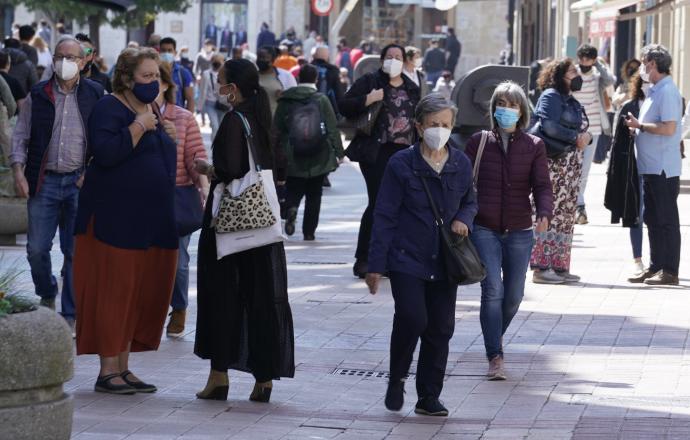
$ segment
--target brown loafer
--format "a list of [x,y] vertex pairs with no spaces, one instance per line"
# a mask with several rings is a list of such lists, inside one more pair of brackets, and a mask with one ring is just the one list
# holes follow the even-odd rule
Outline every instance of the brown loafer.
[[643,271],[634,275],[633,276],[628,278],[628,282],[633,283],[643,283],[648,279],[654,277],[657,273],[650,270],[651,269],[647,269]]
[[662,270],[658,272],[653,276],[645,280],[644,283],[648,285],[658,286],[669,285],[678,285],[679,281],[678,276]]

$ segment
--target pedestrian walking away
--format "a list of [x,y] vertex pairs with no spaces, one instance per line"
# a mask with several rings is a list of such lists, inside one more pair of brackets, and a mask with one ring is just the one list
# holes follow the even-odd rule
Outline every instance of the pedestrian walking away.
[[77,355],[98,354],[100,361],[100,369],[94,391],[115,394],[149,393],[158,390],[155,385],[144,382],[129,370],[129,353],[156,350],[160,343],[175,278],[178,242],[174,208],[175,171],[176,163],[176,125],[157,116],[153,104],[159,94],[160,58],[154,48],[124,49],[118,58],[113,79],[113,94],[103,97],[95,107],[88,124],[91,156],[80,195],[75,230],[74,284],[77,307]]
[[75,298],[72,267],[74,252],[74,234],[79,188],[82,184],[87,148],[93,146],[93,140],[87,143],[86,127],[92,112],[105,92],[99,84],[78,76],[84,64],[84,50],[80,43],[72,37],[63,37],[58,42],[53,60],[55,72],[50,80],[38,83],[24,100],[12,138],[12,152],[10,159],[13,169],[17,196],[28,198],[27,256],[36,293],[41,299],[41,304],[55,310],[55,299],[58,293],[58,283],[53,273],[50,254],[55,233],[59,229],[60,247],[64,260],[61,274],[63,279],[61,300],[62,314],[75,332],[75,318],[80,317],[75,308]]
[[317,68],[311,65],[304,65],[300,71],[298,86],[288,90],[280,96],[274,120],[274,128],[288,159],[287,178],[287,204],[285,231],[287,235],[294,235],[296,218],[301,199],[305,196],[305,207],[302,229],[304,241],[313,241],[318,223],[321,204],[322,184],[326,175],[337,168],[339,160],[345,156],[335,114],[327,96],[317,92],[316,85],[318,78]]
[[417,134],[413,124],[414,110],[420,98],[420,89],[408,78],[402,72],[406,58],[404,48],[394,43],[385,47],[381,54],[382,68],[375,72],[364,75],[355,82],[340,102],[339,107],[343,115],[350,118],[355,118],[368,111],[369,107],[373,105],[380,106],[370,134],[358,132],[346,150],[346,154],[353,162],[358,162],[366,184],[368,196],[368,203],[361,220],[353,270],[354,275],[363,279],[367,270],[369,244],[373,219],[373,212],[384,171],[390,157],[395,153],[406,148],[417,140]]
[[611,128],[605,103],[607,102],[606,89],[614,84],[615,79],[608,69],[598,57],[598,52],[596,48],[586,43],[577,49],[578,63],[577,68],[583,81],[581,89],[573,93],[573,97],[583,106],[589,122],[589,127],[588,131],[593,137],[592,143],[585,147],[583,157],[577,205],[577,211],[576,224],[588,224],[584,197],[590,171],[594,158],[600,134],[601,135],[611,136]]
[[[455,234],[467,236],[471,230],[477,207],[472,181],[471,163],[464,153],[447,145],[455,119],[457,108],[439,94],[431,94],[422,98],[415,111],[415,127],[422,140],[392,156],[386,167],[376,205],[366,282],[372,294],[376,294],[383,274],[389,273],[395,306],[390,347],[390,376],[384,404],[390,411],[399,411],[403,405],[404,386],[417,344],[421,340],[416,377],[417,402],[414,411],[421,415],[448,416],[448,411],[439,399],[443,385],[449,349],[449,342],[454,332],[457,285],[448,280],[442,255],[440,227],[447,223]],[[441,225],[437,223],[430,199],[435,203],[443,221]]]
[[234,109],[225,115],[213,144],[213,166],[204,161],[197,161],[197,170],[211,177],[211,190],[208,198],[199,242],[197,276],[197,320],[194,353],[201,358],[210,360],[210,371],[206,387],[196,395],[200,399],[227,400],[229,386],[228,369],[250,372],[256,378],[250,401],[269,402],[274,379],[294,376],[294,332],[287,288],[287,270],[283,242],[278,242],[217,258],[216,233],[212,225],[213,189],[221,182],[228,185],[235,179],[242,178],[249,170],[249,157],[241,114],[248,122],[257,154],[256,163],[264,170],[272,169],[280,185],[285,184],[286,164],[279,143],[273,152],[270,141],[271,123],[269,100],[266,91],[259,84],[259,75],[254,64],[247,60],[229,60],[220,71],[221,83],[220,92]]
[[[489,367],[487,375],[489,380],[505,380],[503,337],[518,309],[524,295],[525,281],[534,239],[534,233],[542,234],[546,232],[550,220],[553,216],[553,195],[544,143],[540,138],[524,132],[530,121],[529,101],[521,86],[513,82],[505,82],[497,86],[490,101],[491,121],[491,131],[474,134],[468,142],[465,151],[474,165],[478,204],[478,210],[471,238],[486,268],[487,276],[481,283],[480,320]],[[533,232],[530,194],[535,200],[537,221]]]
[[227,105],[219,101],[219,97],[218,90],[220,86],[218,81],[220,69],[225,61],[225,57],[221,54],[215,54],[211,59],[211,68],[204,71],[201,75],[200,91],[198,107],[204,109],[204,113],[208,116],[211,128],[211,142],[214,139],[223,116],[229,109]]
[[[547,151],[549,172],[554,198],[554,214],[545,233],[536,233],[536,240],[531,256],[530,264],[533,270],[533,283],[560,284],[566,282],[578,282],[581,278],[570,273],[572,244],[582,164],[582,150],[592,143],[593,136],[587,132],[586,116],[582,106],[573,96],[573,92],[581,89],[583,80],[571,59],[554,60],[544,68],[539,79],[539,87],[544,92],[540,95],[535,111],[536,124],[532,132],[543,139]],[[555,150],[559,155],[551,155]]]
[[650,246],[650,267],[638,276],[630,278],[630,282],[639,283],[643,282],[649,285],[677,285],[680,260],[681,238],[678,205],[677,200],[680,188],[681,160],[680,144],[682,136],[681,120],[683,112],[681,95],[670,74],[672,58],[667,49],[660,45],[653,44],[643,48],[639,73],[643,80],[650,82],[652,86],[640,109],[639,119],[631,113],[627,115],[626,124],[635,133],[638,170],[643,179],[644,207],[644,222],[647,226]]
[[[178,257],[174,286],[170,305],[172,309],[166,331],[168,337],[179,337],[184,334],[186,314],[188,303],[189,275],[189,264],[190,256],[188,250],[192,232],[201,228],[202,202],[208,197],[209,185],[207,177],[198,173],[195,168],[194,159],[206,160],[207,156],[198,124],[193,114],[187,110],[175,104],[176,100],[175,87],[171,74],[171,67],[163,62],[160,67],[160,91],[155,103],[158,107],[157,111],[163,121],[170,121],[175,125],[176,157],[176,175],[175,204],[179,238]],[[198,220],[198,225],[189,224]],[[180,223],[186,220],[185,224]]]

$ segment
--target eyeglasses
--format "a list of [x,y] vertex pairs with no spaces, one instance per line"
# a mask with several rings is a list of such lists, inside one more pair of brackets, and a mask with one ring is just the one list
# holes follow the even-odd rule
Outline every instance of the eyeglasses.
[[77,62],[79,60],[83,58],[84,57],[79,56],[67,55],[54,55],[53,57],[53,61],[56,62],[65,60],[73,62]]
[[95,49],[86,47],[85,49],[84,47],[84,52],[86,56],[90,56],[93,52],[94,54],[94,50]]

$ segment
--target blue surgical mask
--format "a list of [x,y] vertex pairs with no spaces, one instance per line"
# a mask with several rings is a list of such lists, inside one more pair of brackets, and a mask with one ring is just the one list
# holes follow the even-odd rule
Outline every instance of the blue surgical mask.
[[509,129],[515,127],[520,118],[520,111],[516,109],[504,107],[496,107],[495,111],[494,116],[499,126],[503,129]]
[[169,52],[165,52],[160,54],[160,57],[163,62],[169,63],[173,63],[175,59],[174,56],[174,54]]
[[132,87],[132,92],[137,99],[141,102],[147,104],[151,103],[158,97],[160,89],[159,81],[155,80],[149,83],[135,83],[133,89]]

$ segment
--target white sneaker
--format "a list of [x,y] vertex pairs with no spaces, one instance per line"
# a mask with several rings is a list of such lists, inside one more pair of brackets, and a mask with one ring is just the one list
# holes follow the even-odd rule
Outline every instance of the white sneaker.
[[633,273],[635,274],[639,274],[645,272],[646,269],[642,261],[635,261],[634,264],[633,269]]

